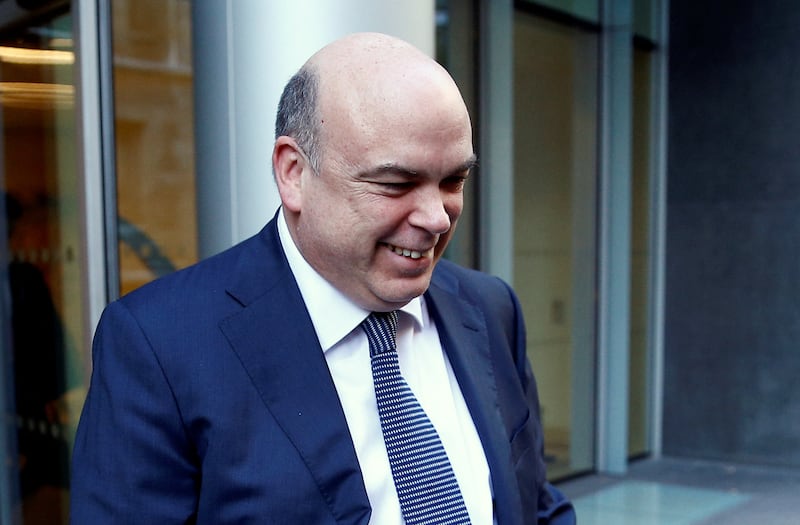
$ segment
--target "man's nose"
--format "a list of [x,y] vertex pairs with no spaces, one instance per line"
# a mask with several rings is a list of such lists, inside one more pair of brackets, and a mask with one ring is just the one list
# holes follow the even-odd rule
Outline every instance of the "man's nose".
[[451,226],[451,220],[445,205],[445,197],[437,186],[429,188],[420,189],[416,193],[415,197],[414,210],[409,218],[410,223],[415,226],[424,229],[433,234],[442,234],[448,231]]

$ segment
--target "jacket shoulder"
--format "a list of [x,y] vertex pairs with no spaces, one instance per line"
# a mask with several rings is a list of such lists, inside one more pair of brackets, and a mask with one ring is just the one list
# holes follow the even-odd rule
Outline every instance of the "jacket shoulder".
[[484,304],[488,303],[494,306],[505,304],[513,308],[518,302],[515,294],[509,285],[501,278],[476,270],[464,267],[443,259],[438,264],[433,276],[432,285],[440,287],[450,292],[466,298],[476,304]]
[[181,304],[189,306],[206,304],[210,298],[224,295],[227,289],[238,286],[241,279],[248,280],[241,285],[254,293],[268,286],[266,282],[274,272],[274,266],[279,264],[279,244],[276,232],[271,232],[271,222],[259,233],[219,253],[165,276],[159,278],[123,296],[120,301],[133,311],[142,308],[160,308]]

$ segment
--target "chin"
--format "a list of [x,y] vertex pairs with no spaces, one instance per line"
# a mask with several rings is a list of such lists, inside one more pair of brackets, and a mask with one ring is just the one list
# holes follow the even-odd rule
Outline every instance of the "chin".
[[370,287],[373,297],[383,302],[387,305],[399,305],[398,308],[415,298],[422,295],[428,288],[431,280],[432,272],[429,271],[418,275],[394,276],[384,274],[380,279],[377,274]]
[[404,305],[406,304],[415,298],[424,294],[428,287],[430,281],[427,281],[424,286],[419,286],[411,287],[401,290],[395,290],[394,293],[388,293],[384,296],[388,301],[392,303]]

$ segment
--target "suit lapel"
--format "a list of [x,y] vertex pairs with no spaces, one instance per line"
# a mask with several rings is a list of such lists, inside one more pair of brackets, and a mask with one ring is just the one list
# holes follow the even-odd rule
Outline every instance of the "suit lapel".
[[482,443],[491,474],[497,523],[513,523],[517,515],[512,509],[519,508],[515,476],[510,463],[510,446],[503,431],[504,425],[501,418],[486,326],[482,313],[473,305],[457,295],[457,283],[441,277],[440,271],[426,294],[426,301],[440,335],[441,342],[450,362]]
[[349,523],[366,523],[371,512],[358,462],[341,405],[310,319],[297,286],[282,252],[273,219],[260,235],[262,243],[240,263],[228,293],[243,305],[243,310],[221,322],[221,327],[270,413],[301,455],[338,521]]

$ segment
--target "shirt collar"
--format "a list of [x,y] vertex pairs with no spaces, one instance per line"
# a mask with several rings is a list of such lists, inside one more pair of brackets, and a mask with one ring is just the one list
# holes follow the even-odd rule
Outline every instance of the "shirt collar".
[[[326,352],[354,330],[371,313],[353,302],[320,275],[304,258],[295,244],[288,228],[282,207],[281,207],[277,224],[280,241],[292,272],[299,288],[323,351]],[[399,310],[412,317],[418,330],[424,327],[428,315],[424,315],[422,298],[417,296]]]

